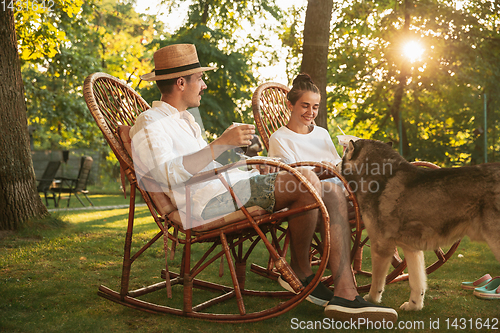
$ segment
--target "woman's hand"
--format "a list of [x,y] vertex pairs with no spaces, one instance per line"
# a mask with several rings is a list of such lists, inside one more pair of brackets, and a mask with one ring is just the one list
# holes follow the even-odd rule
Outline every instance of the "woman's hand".
[[[325,177],[331,173],[326,169],[321,166],[317,166],[313,168],[313,172],[315,172],[319,178],[324,177]],[[322,161],[321,163],[326,165],[329,166],[335,170],[337,170],[336,167],[336,165],[329,161]]]
[[274,166],[265,164],[258,164],[253,166],[259,170],[260,174],[263,175],[277,172],[278,168]]

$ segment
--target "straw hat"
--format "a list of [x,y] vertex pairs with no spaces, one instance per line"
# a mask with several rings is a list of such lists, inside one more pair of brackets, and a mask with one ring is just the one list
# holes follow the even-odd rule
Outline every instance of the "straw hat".
[[147,81],[154,81],[170,79],[215,69],[217,67],[201,67],[198,58],[195,46],[191,44],[174,44],[161,48],[154,53],[154,58],[155,70],[150,73],[142,75],[140,79]]

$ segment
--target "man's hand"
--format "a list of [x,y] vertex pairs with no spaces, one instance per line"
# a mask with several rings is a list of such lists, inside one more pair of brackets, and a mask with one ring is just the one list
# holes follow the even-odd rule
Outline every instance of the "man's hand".
[[238,146],[247,146],[251,144],[251,141],[255,132],[255,126],[249,124],[237,125],[233,124],[225,130],[223,134],[216,140],[216,144],[221,145],[228,146],[226,150],[231,149]]
[[255,131],[255,125],[242,125],[238,126],[233,124],[225,130],[222,135],[200,151],[187,155],[183,156],[183,163],[185,170],[194,175],[200,171],[224,152],[224,151],[235,148],[237,146],[243,146],[251,144],[251,140]]

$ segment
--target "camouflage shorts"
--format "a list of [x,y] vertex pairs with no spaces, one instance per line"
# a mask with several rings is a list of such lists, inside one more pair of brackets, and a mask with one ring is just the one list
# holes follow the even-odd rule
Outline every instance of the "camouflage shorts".
[[[271,213],[273,211],[275,204],[275,198],[274,194],[275,188],[275,181],[278,173],[272,173],[264,175],[257,175],[252,177],[247,180],[243,180],[236,183],[232,188],[236,195],[241,201],[246,208],[254,206],[258,206]],[[208,219],[219,216],[228,214],[239,209],[236,203],[228,191],[211,199],[205,207],[201,215],[203,219]]]

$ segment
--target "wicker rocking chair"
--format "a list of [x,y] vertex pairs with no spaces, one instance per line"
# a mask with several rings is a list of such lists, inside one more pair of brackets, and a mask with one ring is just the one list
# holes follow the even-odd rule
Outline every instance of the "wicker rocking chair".
[[[286,86],[279,83],[269,82],[259,86],[254,93],[252,100],[252,105],[255,122],[262,141],[267,150],[269,149],[269,138],[277,129],[287,124],[289,118],[291,113],[286,104],[286,95],[290,89]],[[351,236],[352,240],[351,245],[351,257],[354,273],[370,277],[372,273],[362,270],[362,257],[364,247],[369,247],[369,237],[362,234],[364,228],[359,211],[359,207],[355,196],[342,176],[327,166],[322,167],[328,171],[327,175],[323,175],[323,178],[332,177],[337,177],[341,180],[348,191],[348,198],[351,203],[351,210],[355,213],[353,218],[350,222],[352,231]],[[398,250],[396,248],[392,262],[392,269],[387,276],[386,281],[387,284],[408,279],[408,275],[404,273],[406,266],[406,261],[400,257]],[[461,241],[454,243],[446,252],[441,249],[434,251],[437,258],[435,262],[428,266],[426,270],[428,274],[432,273],[446,262],[453,254]],[[421,161],[412,163],[418,166],[433,168],[440,168],[436,165],[428,162]],[[364,292],[369,290],[371,283],[366,284],[358,284],[358,292]],[[292,167],[299,165],[317,165],[317,163],[307,163],[295,163]],[[331,277],[324,282],[332,281]]]
[[[226,216],[200,224],[187,214],[184,218],[190,223],[200,225],[190,229],[184,229],[180,219],[181,214],[162,191],[145,191],[138,183],[130,153],[130,142],[129,131],[138,115],[149,108],[148,104],[132,89],[122,81],[103,73],[94,73],[85,80],[84,93],[88,107],[120,163],[122,173],[130,183],[130,205],[120,288],[118,292],[104,286],[100,286],[98,294],[117,303],[149,312],[177,315],[222,322],[252,322],[280,315],[298,305],[313,289],[319,282],[328,261],[329,237],[329,218],[323,202],[312,186],[299,172],[281,162],[257,159],[251,160],[253,165],[266,164],[288,171],[301,181],[315,199],[315,203],[298,209],[287,209],[271,214],[258,207],[244,208]],[[290,215],[306,211],[311,209],[319,209],[322,214],[322,222],[325,229],[321,262],[312,283],[304,288],[284,259],[284,251],[277,238],[279,231],[285,229],[280,224]],[[159,231],[151,239],[140,247],[133,240],[136,190],[140,192]],[[158,273],[164,279],[160,282],[142,281],[140,271],[134,264],[139,261],[144,252],[162,238],[166,261],[158,261]],[[247,260],[261,260],[262,254],[252,255],[258,249],[269,254],[272,260],[267,269],[268,275],[279,274],[288,281],[296,293],[284,291],[275,283],[256,275],[250,275],[256,279],[246,279]],[[214,176],[213,172],[192,176],[186,187]],[[218,169],[218,175],[230,168],[248,166],[244,160]],[[230,279],[221,277],[223,259],[228,263]],[[174,264],[176,246],[182,247],[182,259]],[[216,261],[220,260],[219,274],[211,274]],[[254,302],[255,298],[270,297],[268,302]],[[175,272],[169,267],[180,266],[179,272]],[[223,176],[218,178],[230,189]],[[234,200],[239,200],[231,190]],[[132,248],[140,248],[133,253]],[[135,271],[132,280],[132,267]]]

